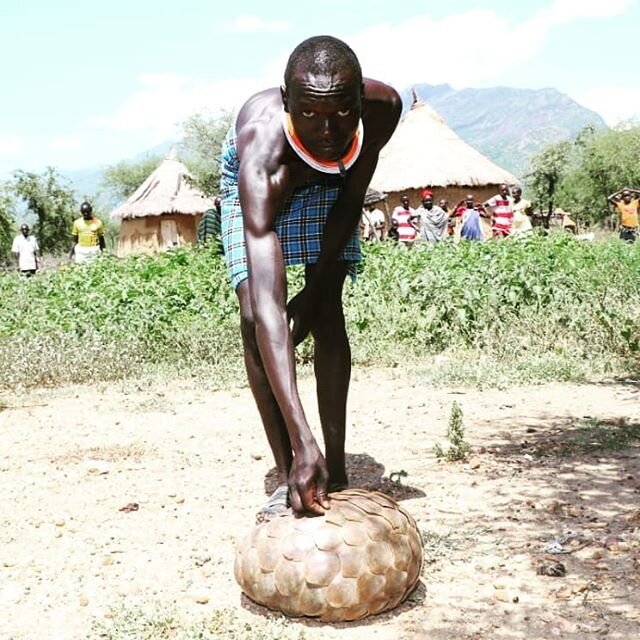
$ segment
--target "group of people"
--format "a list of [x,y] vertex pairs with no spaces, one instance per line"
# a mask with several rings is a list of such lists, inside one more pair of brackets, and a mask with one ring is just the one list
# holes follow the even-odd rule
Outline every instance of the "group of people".
[[497,194],[483,203],[475,203],[473,194],[469,194],[455,206],[450,208],[447,199],[440,199],[437,205],[434,201],[433,193],[429,188],[421,192],[421,205],[416,209],[410,206],[409,195],[402,195],[398,206],[393,209],[389,226],[384,214],[381,210],[370,205],[363,210],[360,226],[361,238],[368,241],[376,241],[388,238],[396,240],[403,246],[410,248],[417,242],[437,243],[454,236],[458,219],[460,223],[460,236],[461,240],[480,241],[484,239],[481,218],[489,220],[492,236],[498,238],[526,234],[532,230],[530,216],[532,207],[531,202],[522,197],[522,189],[516,185],[510,190],[506,184],[501,184]]
[[[93,215],[92,205],[85,200],[80,207],[81,216],[74,220],[71,231],[72,241],[68,256],[69,261],[73,261],[77,264],[84,264],[90,262],[105,249],[104,226],[103,222]],[[30,231],[30,227],[26,222],[20,225],[20,232],[14,239],[12,245],[12,252],[16,258],[18,270],[25,277],[32,277],[42,265],[42,257],[39,244],[35,236]]]

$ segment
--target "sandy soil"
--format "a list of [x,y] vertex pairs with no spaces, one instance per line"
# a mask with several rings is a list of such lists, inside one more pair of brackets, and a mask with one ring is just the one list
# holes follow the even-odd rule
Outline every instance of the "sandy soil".
[[[405,371],[355,371],[350,400],[348,450],[352,485],[389,492],[416,518],[425,538],[425,560],[422,582],[409,600],[392,612],[359,623],[327,626],[313,621],[294,621],[311,638],[387,639],[556,638],[640,638],[640,440],[623,441],[640,423],[640,382],[548,386],[502,390],[429,389]],[[232,575],[235,539],[247,532],[273,478],[271,459],[248,389],[209,393],[177,380],[171,388],[71,388],[36,392],[22,398],[4,396],[0,417],[0,638],[18,640],[87,638],[94,622],[123,605],[171,605],[190,622],[211,614],[214,608],[231,607],[254,623],[269,613],[244,599]],[[433,454],[433,443],[443,442],[453,400],[462,405],[467,438],[474,452],[466,463],[440,463]],[[300,382],[312,422],[317,425],[312,380]],[[390,474],[403,471],[400,486],[389,480]],[[585,431],[585,425],[598,423],[600,429]]]

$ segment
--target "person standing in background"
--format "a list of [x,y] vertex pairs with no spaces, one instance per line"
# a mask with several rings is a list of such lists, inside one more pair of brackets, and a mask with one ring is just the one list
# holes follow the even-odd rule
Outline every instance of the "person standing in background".
[[34,236],[29,233],[30,230],[28,224],[23,223],[20,228],[20,234],[14,238],[12,246],[12,253],[16,256],[18,269],[20,273],[26,277],[30,277],[35,274],[38,268],[38,254],[40,250],[37,240]]
[[72,243],[69,254],[69,260],[75,260],[75,264],[86,264],[92,261],[105,249],[104,228],[102,221],[93,216],[92,206],[89,202],[85,201],[80,205],[80,211],[82,216],[74,221],[72,229]]

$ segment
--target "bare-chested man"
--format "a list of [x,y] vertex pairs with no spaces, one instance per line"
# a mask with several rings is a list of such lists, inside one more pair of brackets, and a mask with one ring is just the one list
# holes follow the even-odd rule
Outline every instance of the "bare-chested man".
[[[259,521],[284,510],[290,504],[296,513],[321,514],[328,506],[327,493],[347,487],[345,448],[346,403],[350,377],[350,351],[342,308],[342,288],[346,276],[360,259],[358,226],[366,190],[377,164],[379,153],[394,131],[401,113],[401,99],[395,90],[380,82],[363,78],[357,57],[345,43],[327,35],[308,39],[296,47],[289,58],[282,87],[269,89],[252,96],[241,108],[223,146],[221,180],[223,241],[228,269],[240,302],[241,328],[247,374],[275,461],[279,486],[256,516]],[[298,393],[293,348],[310,333],[314,338],[318,407],[325,445],[324,457],[309,426]],[[286,264],[305,264],[305,287],[287,303]]]

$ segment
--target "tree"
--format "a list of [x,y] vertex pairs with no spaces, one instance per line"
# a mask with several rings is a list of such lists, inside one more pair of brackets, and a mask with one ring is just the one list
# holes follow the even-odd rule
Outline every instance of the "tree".
[[123,161],[107,168],[104,173],[101,183],[102,187],[109,191],[120,200],[126,200],[160,164],[163,159],[157,155],[153,155],[136,162],[131,162]]
[[65,250],[69,247],[71,236],[71,226],[78,206],[71,187],[63,182],[63,178],[52,167],[48,167],[42,174],[38,174],[21,170],[14,172],[11,188],[15,196],[25,201],[28,210],[35,215],[37,221],[34,226],[33,231],[37,238],[42,251],[53,253]]
[[608,217],[610,212],[608,207],[607,198],[610,194],[626,186],[639,188],[640,184],[640,165],[637,160],[640,155],[640,127],[637,123],[629,122],[613,129],[597,130],[586,128],[579,133],[573,144],[572,151],[556,193],[558,202],[573,213],[578,219],[591,222],[599,222]]
[[6,262],[10,256],[12,243],[15,232],[15,211],[14,200],[7,188],[7,185],[0,185],[0,260]]
[[183,138],[184,160],[192,175],[191,181],[194,187],[210,197],[218,195],[220,187],[220,154],[223,140],[232,122],[232,113],[224,112],[219,117],[208,117],[201,114],[196,114],[187,119],[183,124]]
[[532,193],[534,199],[539,205],[543,213],[544,226],[548,228],[548,221],[554,210],[556,193],[569,162],[572,145],[569,141],[562,141],[549,144],[539,153],[532,158],[529,171],[526,177],[526,182]]

